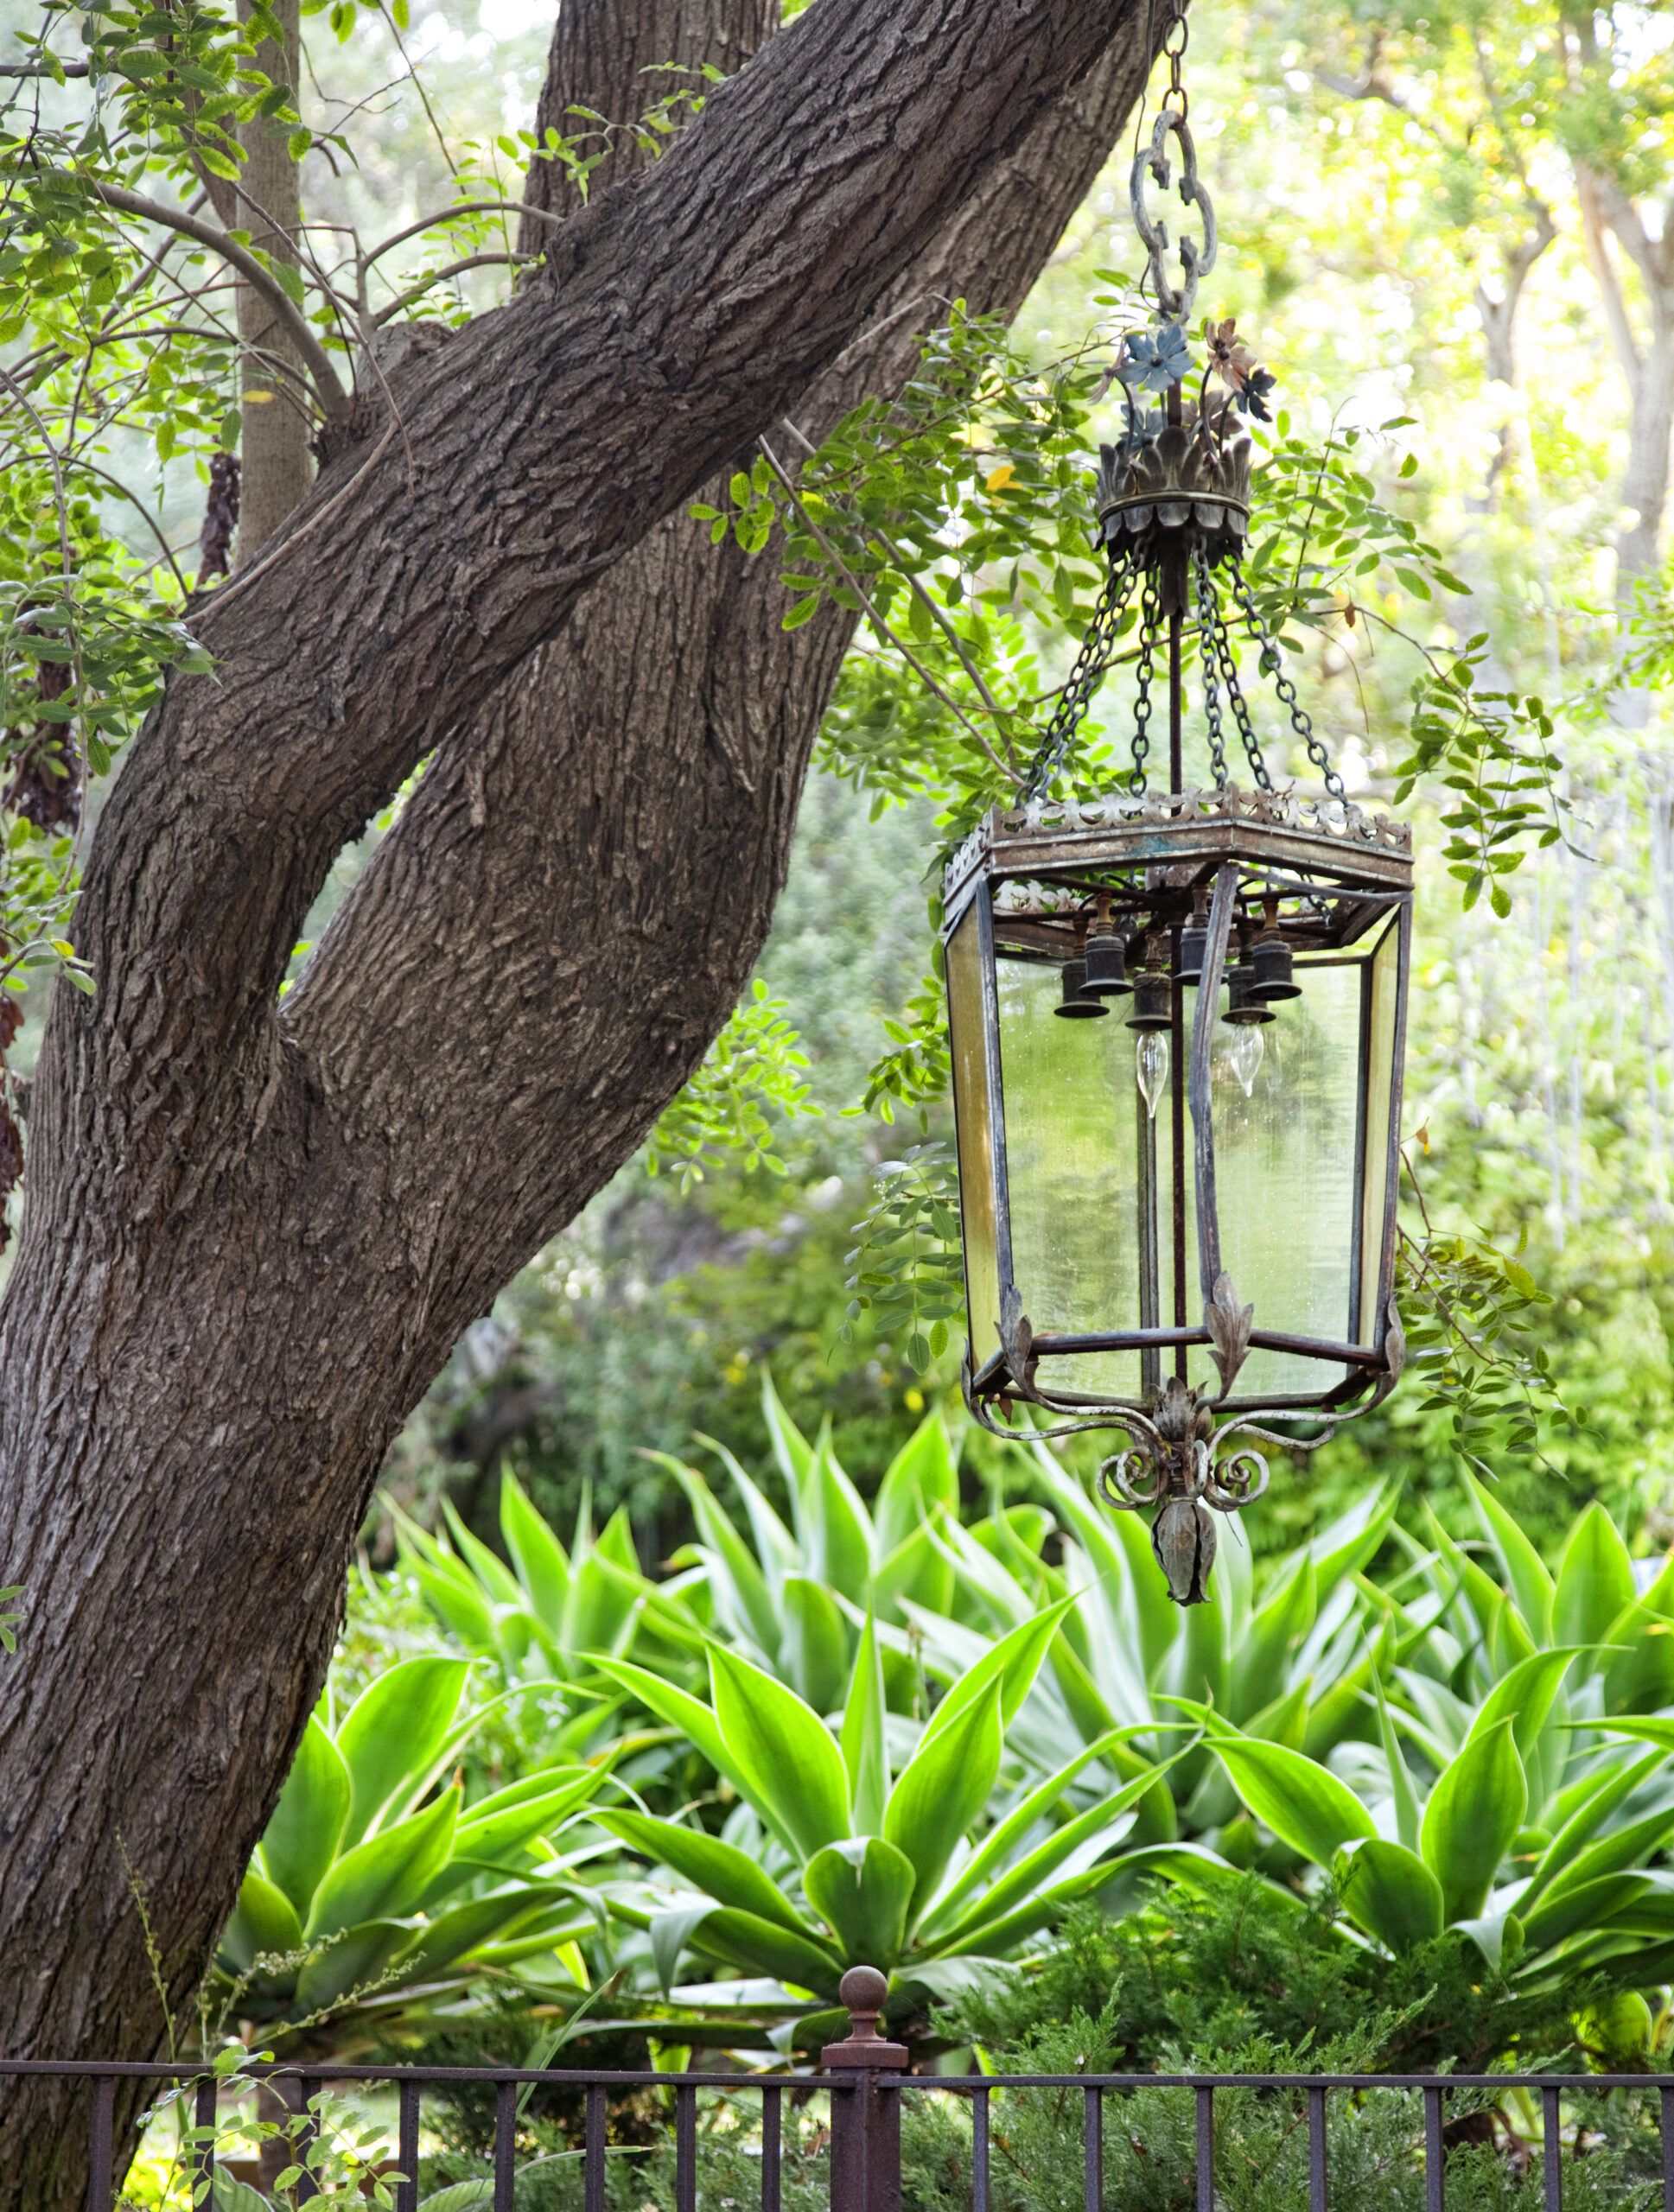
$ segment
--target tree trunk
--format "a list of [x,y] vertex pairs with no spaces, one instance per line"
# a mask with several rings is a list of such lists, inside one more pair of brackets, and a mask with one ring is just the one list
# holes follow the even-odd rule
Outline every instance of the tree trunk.
[[[952,296],[1013,308],[1113,141],[1139,79],[1144,10],[881,0],[805,16],[721,92],[672,152],[555,235],[551,277],[397,381],[405,440],[379,432],[328,471],[280,544],[236,581],[205,626],[222,661],[217,684],[175,684],[105,810],[77,931],[101,982],[96,1001],[55,1007],[36,1088],[28,1224],[0,1325],[0,1555],[30,1596],[24,1647],[0,1675],[0,1945],[40,1968],[0,1983],[0,2048],[16,2054],[149,2053],[163,2032],[123,1854],[143,1888],[171,2003],[191,1990],[323,1675],[339,1618],[347,1551],[386,1444],[467,1322],[631,1153],[727,1015],[759,947],[784,870],[807,752],[850,629],[833,614],[786,638],[772,568],[715,551],[678,511],[705,474],[788,406],[810,432],[910,365],[912,333]],[[86,2173],[65,2098],[33,2087],[0,2116],[0,2212],[59,2212],[79,2201]],[[332,855],[432,746],[433,765],[293,994],[276,998],[284,957]]]
[[[237,560],[245,567],[306,497],[313,475],[306,382],[295,347],[268,301],[241,280],[237,287],[237,315],[241,347],[240,518]],[[237,226],[249,232],[251,244],[277,261],[299,267],[302,220],[300,164],[290,154],[288,126],[260,116],[240,126],[239,137],[245,156],[238,186]],[[271,11],[282,31],[283,42],[264,41],[258,47],[257,65],[272,82],[297,87],[300,73],[300,0],[276,0]],[[239,0],[239,20],[248,22],[251,10],[248,0]]]

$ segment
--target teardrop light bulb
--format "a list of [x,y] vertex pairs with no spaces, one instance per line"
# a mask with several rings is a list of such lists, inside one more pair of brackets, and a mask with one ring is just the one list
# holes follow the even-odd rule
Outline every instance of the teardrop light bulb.
[[1228,1054],[1229,1064],[1246,1097],[1252,1096],[1254,1084],[1264,1057],[1265,1045],[1262,1024],[1251,1023],[1240,1026],[1236,1028]]
[[1165,1032],[1147,1030],[1138,1036],[1136,1065],[1137,1084],[1150,1116],[1155,1118],[1159,1099],[1168,1079],[1170,1055],[1168,1037]]

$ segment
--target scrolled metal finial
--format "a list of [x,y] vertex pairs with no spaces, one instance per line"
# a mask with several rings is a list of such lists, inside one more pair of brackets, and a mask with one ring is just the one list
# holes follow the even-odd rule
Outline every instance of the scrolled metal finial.
[[1159,1512],[1152,1529],[1152,1548],[1166,1578],[1173,1599],[1182,1606],[1208,1602],[1210,1577],[1219,1540],[1213,1516],[1198,1498],[1177,1495],[1168,1499]]
[[[1198,174],[1193,139],[1183,109],[1168,105],[1158,115],[1149,146],[1136,155],[1130,175],[1130,206],[1136,229],[1149,254],[1149,273],[1158,312],[1165,321],[1184,324],[1193,310],[1200,279],[1214,268],[1219,240],[1212,200]],[[1171,134],[1180,141],[1181,164],[1179,195],[1185,204],[1197,206],[1203,225],[1202,245],[1183,237],[1177,247],[1183,276],[1178,289],[1169,280],[1164,261],[1170,244],[1167,225],[1152,219],[1145,202],[1146,173],[1166,192],[1173,176],[1167,143]]]

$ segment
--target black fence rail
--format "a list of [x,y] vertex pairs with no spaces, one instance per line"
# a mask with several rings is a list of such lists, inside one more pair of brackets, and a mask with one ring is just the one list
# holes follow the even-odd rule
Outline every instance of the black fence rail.
[[[910,2075],[907,2051],[878,2033],[884,1978],[861,1967],[843,1978],[850,2034],[823,2050],[819,2071],[773,2075],[732,2071],[608,2071],[253,2063],[230,2078],[188,2064],[0,2060],[0,2101],[7,2082],[43,2077],[86,2087],[83,2109],[89,2169],[87,2212],[117,2212],[116,2138],[119,2088],[143,2084],[190,2096],[200,2145],[193,2151],[193,2182],[213,2185],[217,2156],[212,2139],[230,2085],[261,2082],[296,2116],[296,2141],[307,2142],[316,2098],[328,2088],[353,2085],[395,2093],[396,2212],[420,2212],[421,2126],[426,2090],[491,2089],[495,2101],[491,2171],[481,2182],[492,2212],[517,2212],[519,2099],[525,2088],[570,2090],[582,2101],[582,2212],[605,2212],[611,2093],[655,2092],[672,2109],[673,2212],[701,2212],[699,2092],[748,2100],[757,2110],[750,2155],[760,2162],[760,2212],[783,2212],[786,2098],[801,2112],[821,2095],[828,2100],[828,2132],[820,2158],[831,2212],[901,2212],[903,2107],[914,2100],[955,2100],[967,2113],[971,2212],[992,2212],[993,2099],[1015,2093],[1047,2093],[1079,2103],[1085,2212],[1106,2212],[1106,2118],[1142,2093],[1172,2093],[1193,2101],[1188,2155],[1196,2212],[1222,2212],[1216,2173],[1218,2101],[1234,2095],[1286,2095],[1306,2113],[1306,2212],[1352,2212],[1353,2196],[1333,2197],[1327,2126],[1329,2100],[1384,2090],[1417,2100],[1422,2110],[1421,2171],[1424,2212],[1446,2212],[1447,2128],[1452,2101],[1485,2092],[1496,2101],[1518,2092],[1537,2102],[1544,2212],[1564,2212],[1563,2102],[1625,2090],[1655,2101],[1660,2174],[1640,2183],[1635,2199],[1674,2212],[1674,2074],[1130,2074]],[[1160,2176],[1158,2202],[1175,2201],[1187,2172]],[[305,2174],[294,2189],[297,2202],[321,2193]]]

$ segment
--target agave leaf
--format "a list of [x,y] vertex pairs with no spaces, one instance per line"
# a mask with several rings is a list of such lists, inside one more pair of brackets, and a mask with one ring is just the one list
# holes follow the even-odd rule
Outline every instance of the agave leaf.
[[514,1477],[508,1471],[500,1476],[500,1523],[503,1538],[516,1567],[519,1580],[535,1614],[553,1637],[561,1634],[571,1579],[570,1560],[555,1531],[534,1507]]
[[304,1939],[301,1922],[287,1894],[254,1871],[247,1872],[240,1886],[237,1904],[220,1938],[220,1951],[238,1972],[247,1971],[258,1955],[286,1954],[302,1949]]
[[876,1835],[829,1846],[813,1856],[804,1871],[804,1888],[809,1902],[832,1932],[847,1963],[871,1965],[888,1973],[898,1961],[904,1943],[907,1918],[917,1878],[913,1863],[892,1843]]
[[786,1575],[781,1589],[785,1624],[780,1662],[786,1676],[807,1705],[818,1714],[830,1713],[839,1706],[850,1674],[850,1636],[843,1615],[831,1594],[820,1584],[800,1574]]
[[450,1855],[459,1802],[458,1789],[450,1789],[423,1811],[360,1843],[340,1857],[317,1889],[306,1929],[310,1939],[333,1935],[360,1922],[399,1916],[412,1911]]
[[1335,1862],[1337,1885],[1345,1908],[1358,1925],[1391,1951],[1403,1952],[1441,1936],[1444,1923],[1444,1902],[1441,1884],[1421,1856],[1402,1844],[1376,1838],[1351,1843],[1339,1854]]
[[1544,1643],[1551,1640],[1556,1586],[1552,1576],[1521,1527],[1478,1478],[1467,1469],[1466,1480],[1486,1537],[1497,1553],[1515,1602],[1532,1635]]
[[1442,1885],[1448,1923],[1473,1919],[1482,1913],[1496,1876],[1527,1811],[1527,1789],[1524,1771],[1515,1745],[1512,1720],[1506,1717],[1484,1733],[1474,1735],[1437,1779],[1425,1807],[1420,1840],[1423,1856]]
[[449,1736],[470,1668],[469,1661],[423,1656],[401,1662],[373,1681],[355,1703],[336,1733],[337,1748],[348,1770],[352,1785],[351,1808],[342,1833],[344,1845],[357,1844],[372,1831],[380,1816],[425,1768]]
[[709,1652],[715,1713],[738,1785],[759,1809],[765,1809],[805,1858],[850,1833],[847,1775],[837,1746],[821,1719],[786,1686],[716,1643]]
[[940,1413],[931,1412],[896,1455],[882,1478],[872,1510],[879,1556],[885,1557],[916,1533],[926,1516],[939,1507],[956,1513],[958,1503],[958,1469]]
[[348,1769],[336,1745],[317,1716],[311,1716],[262,1840],[261,1857],[266,1874],[285,1895],[299,1917],[306,1917],[319,1884],[334,1859],[349,1817],[352,1787]]
[[749,1854],[719,1838],[671,1821],[626,1811],[601,1815],[601,1824],[634,1847],[649,1859],[665,1864],[717,1904],[739,1910],[813,1939],[816,1934],[786,1896]]
[[1559,1557],[1553,1603],[1553,1633],[1557,1641],[1568,1646],[1605,1643],[1613,1623],[1635,1602],[1637,1595],[1631,1557],[1618,1530],[1602,1506],[1594,1502],[1583,1511],[1570,1530]]
[[878,1832],[890,1783],[886,1737],[887,1717],[882,1666],[875,1620],[869,1612],[858,1646],[842,1726],[841,1749],[848,1777],[855,1827],[862,1835]]
[[895,1782],[884,1811],[883,1833],[913,1863],[916,1874],[909,1924],[924,1910],[957,1847],[990,1796],[999,1770],[1004,1729],[1000,1681],[990,1681],[985,1694],[965,1702],[952,1723],[932,1735],[927,1728],[914,1756]]

